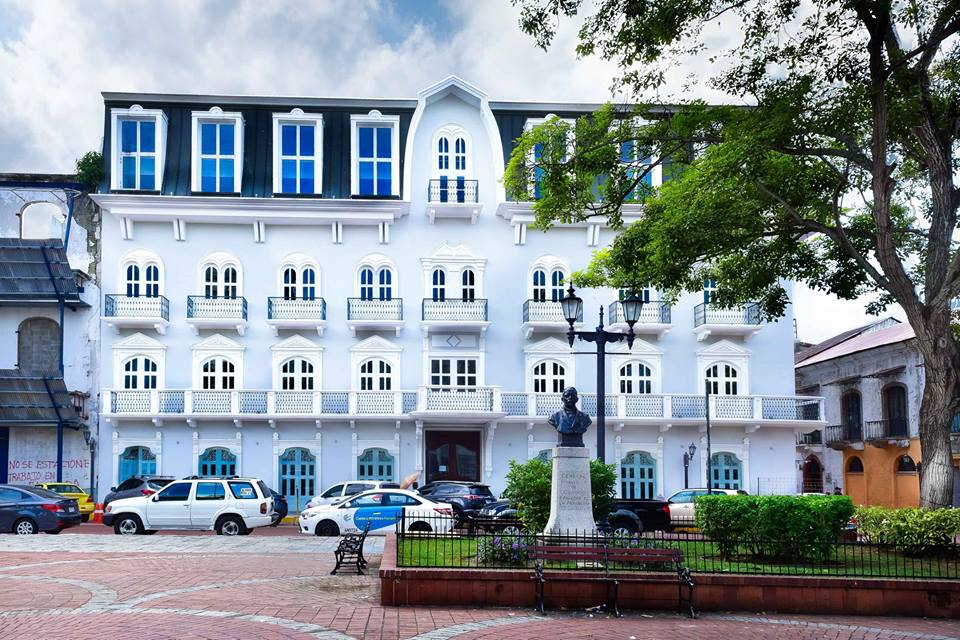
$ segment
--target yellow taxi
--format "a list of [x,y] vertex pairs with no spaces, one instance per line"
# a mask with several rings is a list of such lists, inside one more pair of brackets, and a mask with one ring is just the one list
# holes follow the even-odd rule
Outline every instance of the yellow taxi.
[[88,522],[95,508],[93,497],[88,494],[76,484],[60,482],[49,482],[45,483],[37,483],[36,486],[54,492],[67,498],[76,499],[83,522]]

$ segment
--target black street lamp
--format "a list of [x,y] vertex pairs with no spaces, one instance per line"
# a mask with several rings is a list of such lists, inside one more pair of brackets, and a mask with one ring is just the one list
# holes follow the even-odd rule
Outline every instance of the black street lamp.
[[683,451],[684,480],[684,487],[685,489],[689,488],[688,470],[690,464],[694,457],[697,447],[692,441],[687,450]]
[[605,366],[606,344],[620,342],[625,338],[629,348],[632,348],[635,336],[633,328],[641,313],[643,301],[633,293],[621,302],[625,321],[629,329],[627,334],[605,331],[603,321],[604,311],[601,305],[599,317],[599,325],[592,331],[575,331],[574,324],[579,317],[583,304],[582,299],[575,295],[574,287],[571,283],[564,298],[560,301],[563,314],[569,325],[567,336],[571,348],[578,337],[582,341],[596,343],[597,367],[597,407],[596,411],[597,433],[597,458],[605,463]]

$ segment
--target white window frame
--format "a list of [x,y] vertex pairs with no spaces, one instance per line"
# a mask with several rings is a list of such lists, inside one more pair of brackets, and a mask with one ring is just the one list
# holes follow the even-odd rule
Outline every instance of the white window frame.
[[[163,262],[156,254],[144,249],[138,249],[126,253],[118,262],[118,289],[125,297],[127,293],[127,270],[129,266],[136,266],[139,270],[139,275],[136,282],[139,293],[137,297],[157,297],[165,295],[165,271]],[[157,296],[146,296],[147,286],[151,283],[147,279],[147,268],[151,266],[156,266],[158,271]]]
[[[284,258],[278,271],[277,290],[277,296],[285,298],[285,290],[288,286],[293,288],[296,300],[306,300],[305,291],[306,286],[313,286],[314,290],[312,300],[318,300],[322,298],[321,285],[321,273],[319,265],[311,256],[303,253],[293,253]],[[293,269],[297,282],[290,284],[285,283],[285,273],[287,269]],[[312,269],[314,273],[314,284],[308,285],[304,281],[304,276],[307,269]]]
[[[301,356],[293,356],[280,363],[280,369],[278,373],[280,379],[280,383],[277,390],[286,391],[316,391],[315,372],[316,368],[310,360]],[[291,381],[289,388],[286,384],[287,380]],[[285,370],[292,367],[292,371]],[[304,372],[305,367],[310,369]]]
[[[552,120],[558,120],[571,126],[567,143],[568,155],[573,153],[575,141],[575,133],[574,131],[576,120],[568,118],[562,118],[552,113],[540,118],[529,118],[525,121],[523,129],[525,133]],[[535,159],[535,149],[531,148],[528,157],[529,166],[533,166]],[[532,199],[535,195],[535,179],[532,179],[529,188],[529,195]]]
[[525,386],[526,392],[531,393],[535,392],[534,371],[536,365],[544,361],[556,361],[564,367],[564,378],[566,386],[575,386],[576,376],[575,362],[573,350],[566,342],[554,337],[549,337],[524,347],[525,359]]
[[737,396],[750,395],[749,360],[752,352],[728,340],[721,340],[698,351],[697,356],[697,388],[694,393],[701,394],[705,391],[706,371],[708,367],[714,364],[729,364],[737,370]]
[[[426,361],[427,369],[426,385],[433,389],[470,389],[483,387],[483,367],[481,362],[482,358],[474,353],[468,354],[430,353]],[[449,373],[442,373],[442,363],[440,377],[449,376],[450,384],[433,384],[433,362],[449,361]],[[468,378],[473,376],[476,380],[474,384],[458,384],[457,377]],[[461,361],[465,362],[464,373],[459,373],[458,368]],[[475,363],[474,372],[469,373],[469,362]]]
[[568,263],[560,257],[552,255],[545,255],[536,259],[530,266],[527,279],[527,287],[528,299],[533,300],[538,300],[537,295],[537,291],[538,287],[534,285],[534,276],[537,271],[543,271],[544,275],[544,283],[542,287],[544,297],[543,301],[549,302],[553,300],[552,294],[553,290],[553,273],[557,271],[562,272],[564,281],[560,286],[561,292],[567,278],[569,278],[571,271]]
[[[200,124],[204,123],[223,124],[234,124],[234,156],[223,156],[217,155],[218,160],[223,158],[230,157],[234,158],[234,189],[230,192],[219,191],[219,178],[217,182],[218,190],[204,193],[239,193],[241,190],[244,161],[244,120],[241,112],[225,112],[219,107],[215,106],[206,111],[192,111],[191,116],[192,138],[191,148],[192,174],[191,190],[198,193],[202,192],[201,181]],[[216,173],[219,177],[219,161]]]
[[[394,373],[392,364],[388,360],[375,356],[364,360],[359,364],[358,377],[358,389],[361,391],[385,392],[390,391],[394,391],[393,384]],[[364,384],[365,378],[369,383],[368,388],[364,388]],[[385,367],[388,371],[382,371]],[[365,369],[371,369],[366,372]]]
[[[741,373],[736,365],[725,361],[719,360],[708,364],[705,368],[703,374],[705,383],[711,379],[708,373],[711,369],[716,368],[717,374],[713,380],[714,384],[711,387],[711,395],[718,396],[735,396],[744,395],[741,391]],[[735,387],[734,393],[728,393],[727,390],[731,384]]]
[[[273,193],[281,197],[293,195],[322,195],[323,132],[324,128],[323,114],[315,113],[305,113],[302,109],[296,108],[287,113],[273,113]],[[287,193],[282,191],[282,160],[291,156],[282,156],[282,143],[281,128],[284,125],[314,126],[314,191],[310,193],[300,193],[300,173],[299,161],[310,157],[299,155],[299,134],[297,138],[298,154],[295,158],[297,162],[297,192]]]
[[[662,394],[663,366],[663,350],[652,344],[638,337],[634,341],[632,349],[623,342],[617,343],[608,347],[608,351],[611,355],[611,374],[612,386],[611,393],[620,395],[620,371],[624,365],[633,362],[640,362],[651,370],[651,394]],[[636,390],[632,394],[623,395],[636,395]]]
[[[284,375],[282,371],[283,364],[295,358],[302,359],[310,363],[313,367],[313,391],[321,390],[322,384],[322,356],[324,348],[303,336],[296,334],[275,344],[270,347],[271,353],[272,389],[277,390],[282,390],[282,379]],[[297,376],[303,375],[297,372]]]
[[[200,362],[199,381],[198,390],[209,391],[231,391],[240,389],[242,387],[238,384],[237,371],[237,365],[230,357],[222,355],[212,355]],[[204,382],[207,377],[212,377],[212,386],[204,387]],[[228,385],[224,384],[228,376],[232,379],[232,385]],[[209,371],[206,370],[208,365],[212,365]]]
[[447,300],[451,299],[449,287],[460,287],[462,282],[462,272],[467,269],[474,271],[474,279],[475,299],[484,299],[486,259],[477,257],[472,251],[462,244],[452,246],[445,243],[429,257],[420,259],[423,272],[424,298],[433,300],[433,273],[436,268],[445,272],[445,278],[447,289]]
[[371,254],[364,257],[358,264],[355,270],[354,283],[355,281],[355,297],[362,298],[361,272],[365,267],[371,269],[373,273],[373,283],[370,285],[374,291],[371,300],[380,300],[380,271],[385,269],[391,272],[391,296],[389,299],[393,300],[399,298],[398,292],[399,292],[398,269],[393,261],[383,254]]
[[236,287],[236,299],[243,298],[243,270],[240,261],[230,253],[224,252],[214,252],[201,259],[199,263],[197,286],[198,295],[205,296],[206,290],[206,269],[211,266],[217,271],[217,299],[225,298],[225,282],[224,278],[227,268],[232,267],[236,270],[237,281],[231,285]]
[[112,347],[113,355],[113,386],[117,389],[124,389],[124,363],[135,357],[147,357],[157,364],[157,384],[156,389],[165,389],[165,357],[166,345],[142,333],[136,333],[115,343]]
[[[653,367],[640,359],[630,359],[623,362],[616,368],[615,375],[615,384],[614,393],[629,395],[642,395],[653,394],[655,389],[656,379]],[[640,366],[650,373],[648,376],[640,374]],[[622,371],[627,367],[631,367],[631,374],[625,375]],[[641,386],[646,386],[649,385],[649,391],[640,391]],[[629,390],[625,389],[629,384]]]
[[244,354],[245,346],[221,334],[213,334],[207,338],[191,346],[193,367],[192,389],[202,390],[202,364],[212,357],[224,358],[232,362],[235,366],[235,389],[244,389]]
[[363,362],[373,359],[380,359],[390,365],[391,390],[400,390],[400,384],[402,347],[378,335],[374,335],[358,343],[350,348],[351,391],[361,391],[360,374],[360,368]]
[[460,299],[464,301],[474,301],[476,298],[476,272],[470,267],[468,266],[463,268],[460,274],[460,286],[461,292]]
[[377,110],[372,110],[365,115],[354,114],[350,116],[351,128],[351,194],[355,196],[359,195],[359,151],[358,128],[364,126],[390,127],[392,132],[391,139],[391,194],[377,194],[367,197],[392,197],[400,195],[400,159],[402,155],[400,148],[399,131],[400,119],[399,115],[385,115]]
[[[438,179],[445,176],[454,180],[459,177],[471,179],[473,175],[473,164],[472,152],[473,146],[471,137],[463,126],[451,123],[439,127],[435,132],[432,138],[432,179]],[[463,154],[466,168],[456,169],[456,142],[459,138],[464,141],[465,149]],[[439,147],[440,140],[446,138],[448,142],[448,148],[445,154],[448,161],[447,168],[440,168],[439,163],[440,154]]]
[[122,188],[122,162],[120,132],[120,121],[128,119],[141,120],[153,120],[155,125],[155,169],[156,173],[155,188],[149,191],[161,191],[166,157],[167,117],[161,109],[145,109],[137,103],[128,108],[111,108],[111,175],[110,186],[111,190],[126,191],[140,190],[139,185],[139,170],[137,176],[137,189]]
[[[122,364],[123,389],[128,390],[153,390],[158,388],[159,382],[159,364],[148,355],[138,354],[125,359]],[[153,371],[148,371],[146,366],[148,361],[155,367]],[[148,377],[154,378],[152,386],[147,386],[146,382]],[[132,379],[135,386],[127,386],[128,379]],[[130,372],[127,367],[131,365],[136,369]]]
[[[561,393],[569,384],[566,367],[564,363],[554,358],[544,358],[534,363],[531,374],[534,393],[550,394]],[[542,383],[542,388],[538,390],[538,383]],[[561,371],[559,373],[555,372],[558,367]],[[537,371],[542,368],[542,372]]]

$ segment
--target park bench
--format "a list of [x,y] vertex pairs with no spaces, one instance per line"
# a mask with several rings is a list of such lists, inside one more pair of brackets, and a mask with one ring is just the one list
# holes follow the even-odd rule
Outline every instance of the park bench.
[[517,531],[521,531],[523,527],[520,521],[514,518],[500,518],[485,516],[473,516],[466,520],[468,535],[474,535],[478,533],[494,533],[502,531],[506,528],[511,528]]
[[602,567],[604,574],[598,577],[576,578],[582,580],[604,582],[607,587],[606,600],[599,610],[610,611],[617,617],[621,616],[618,599],[619,584],[623,581],[639,581],[640,579],[611,574],[611,569],[616,570],[628,565],[673,565],[678,580],[678,610],[686,612],[692,619],[695,615],[692,603],[694,583],[689,569],[683,566],[681,550],[676,549],[623,548],[611,547],[605,543],[599,546],[567,545],[535,545],[530,548],[530,553],[535,562],[533,579],[537,582],[536,610],[544,613],[544,593],[546,578],[545,571],[563,571],[563,567],[546,569],[545,562],[570,563],[594,563],[598,568]]
[[334,553],[336,561],[335,568],[331,571],[331,575],[336,575],[341,566],[347,563],[355,565],[356,570],[359,575],[364,575],[363,569],[368,564],[363,554],[365,540],[372,524],[368,521],[361,534],[352,533],[344,535],[341,539]]

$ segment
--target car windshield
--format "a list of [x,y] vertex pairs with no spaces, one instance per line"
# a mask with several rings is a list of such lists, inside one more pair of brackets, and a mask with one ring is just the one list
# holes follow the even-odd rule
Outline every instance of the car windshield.
[[257,480],[257,484],[261,492],[264,497],[269,497],[273,494],[269,487],[261,480]]
[[59,501],[65,499],[65,498],[57,493],[41,488],[31,488],[30,492],[42,498],[50,500]]
[[147,481],[148,486],[153,489],[158,490],[164,487],[174,480],[171,478],[155,478]]
[[55,492],[59,494],[65,494],[72,493],[74,494],[83,492],[78,486],[69,484],[50,484],[45,488],[51,491]]

